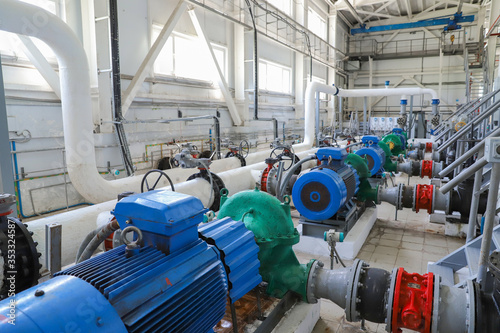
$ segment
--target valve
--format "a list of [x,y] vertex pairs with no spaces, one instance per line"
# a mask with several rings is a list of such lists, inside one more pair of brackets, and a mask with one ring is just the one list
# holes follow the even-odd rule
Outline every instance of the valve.
[[419,184],[415,186],[414,201],[413,209],[418,213],[420,209],[426,209],[430,215],[433,211],[433,206],[434,186],[432,185]]
[[425,152],[427,153],[431,153],[433,149],[433,143],[431,142],[427,142],[425,145]]
[[389,304],[392,304],[391,319],[388,323],[390,328],[389,332],[396,333],[400,333],[401,329],[405,328],[421,332],[430,332],[431,328],[433,299],[434,279],[433,273],[429,273],[422,275],[415,273],[408,273],[402,267],[396,270],[396,277],[394,280],[393,299],[389,299]]
[[263,170],[261,174],[260,181],[260,190],[268,193],[268,189],[267,189],[269,174],[273,168],[274,164],[279,160],[275,158],[268,158],[264,161],[267,165],[266,169]]
[[421,170],[420,177],[423,178],[424,178],[426,175],[429,179],[433,177],[433,161],[427,160],[422,160],[421,166]]

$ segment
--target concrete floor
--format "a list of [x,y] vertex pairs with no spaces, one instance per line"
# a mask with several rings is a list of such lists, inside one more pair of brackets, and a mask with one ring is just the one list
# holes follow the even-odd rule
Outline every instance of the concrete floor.
[[[427,273],[427,263],[430,261],[434,262],[449,253],[464,245],[466,239],[444,236],[444,224],[428,223],[429,217],[427,212],[422,211],[417,214],[410,209],[404,209],[398,212],[398,219],[395,221],[395,210],[393,206],[384,203],[379,206],[378,213],[378,218],[365,243],[357,257],[369,263],[371,267],[383,268],[389,271],[396,267],[404,267],[407,272]],[[327,332],[339,333],[344,332],[385,332],[385,324],[366,322],[364,331],[359,323],[350,323],[345,320],[345,311],[329,300],[322,300],[320,318],[313,331],[314,333]],[[310,254],[296,252],[301,263],[306,263],[312,258]],[[421,183],[429,184],[429,180],[412,177],[410,184]],[[330,265],[330,257],[319,257],[318,259],[324,262],[326,267]],[[396,177],[396,183],[407,182],[407,177]],[[347,266],[351,265],[353,261],[344,261]],[[299,214],[294,211],[294,221]],[[340,267],[339,263],[333,267]],[[402,332],[414,332],[408,330]]]

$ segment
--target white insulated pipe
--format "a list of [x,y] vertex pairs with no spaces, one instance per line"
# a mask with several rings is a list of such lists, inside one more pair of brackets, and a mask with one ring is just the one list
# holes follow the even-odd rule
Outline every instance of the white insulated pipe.
[[[67,24],[51,13],[38,7],[23,2],[12,0],[0,0],[0,30],[37,38],[43,41],[52,48],[58,59],[60,79],[62,112],[67,168],[70,179],[75,188],[88,202],[97,203],[104,202],[116,198],[119,193],[126,191],[139,191],[142,176],[133,176],[116,180],[107,181],[98,173],[96,162],[94,143],[90,86],[90,72],[85,51],[76,36]],[[211,166],[211,170],[216,173],[240,167],[240,161],[235,157],[221,161],[215,161]],[[192,170],[173,169],[166,172],[172,179],[176,183],[183,181],[192,174]],[[269,150],[248,155],[246,164],[251,164],[262,161],[269,155]],[[313,132],[306,131],[304,143],[294,146],[296,152],[311,148]],[[314,109],[311,113],[306,112],[306,123],[315,119],[307,119],[314,116]]]
[[[42,254],[40,261],[43,266],[42,270],[46,269],[46,250],[45,225],[55,223],[62,224],[62,266],[68,265],[74,262],[78,247],[86,235],[93,230],[97,228],[96,221],[98,215],[103,212],[113,210],[116,204],[116,199],[103,203],[35,220],[28,223],[28,229],[34,233],[33,237],[39,244],[37,248]],[[254,188],[260,174],[267,166],[264,162],[260,162],[247,166],[219,173],[218,175],[223,181],[230,195],[246,190]],[[175,191],[191,195],[200,198],[207,207],[211,189],[209,182],[201,179],[195,179],[190,181],[181,183],[175,185]],[[296,154],[302,159],[316,152],[316,148]],[[304,164],[304,168],[309,168],[315,166],[314,161]],[[161,189],[169,189],[169,187],[165,187]],[[192,168],[191,172],[196,172]]]
[[388,96],[401,96],[401,99],[407,99],[406,96],[418,95],[422,95],[426,94],[431,95],[432,99],[439,99],[436,91],[428,88],[413,87],[411,88],[391,88],[369,89],[343,89],[339,88],[337,95],[343,97],[353,97]]
[[407,96],[420,95],[430,95],[432,99],[432,115],[438,115],[439,113],[438,106],[440,102],[437,92],[433,89],[416,87],[410,88],[387,88],[375,89],[342,89],[338,88],[338,92],[337,95],[341,97],[359,97],[382,96],[401,96],[401,100],[407,100]]

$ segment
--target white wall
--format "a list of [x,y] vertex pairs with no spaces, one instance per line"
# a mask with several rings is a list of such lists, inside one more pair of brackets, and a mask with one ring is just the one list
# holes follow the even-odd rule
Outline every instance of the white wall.
[[[217,85],[185,79],[155,77],[150,72],[126,116],[127,120],[138,122],[124,125],[133,159],[140,173],[155,167],[160,155],[161,146],[146,147],[149,145],[174,141],[208,139],[212,124],[211,120],[165,124],[143,122],[175,118],[180,109],[183,116],[214,115],[219,112],[223,138],[228,137],[238,144],[240,139],[248,139],[266,146],[272,141],[272,122],[253,122],[253,73],[252,69],[253,49],[253,32],[247,29],[244,35],[246,118],[245,126],[234,127],[222,95]],[[22,57],[2,57],[10,131],[29,130],[32,139],[26,143],[16,142],[17,171],[20,175],[23,167],[25,179],[19,181],[23,214],[30,215],[81,203],[84,201],[64,176],[62,119],[60,102],[49,86],[27,59]],[[152,0],[145,1],[119,0],[120,63],[122,76],[122,92],[126,89],[151,46],[151,24],[164,24],[174,9],[177,1]],[[97,164],[100,172],[107,173],[108,162],[113,168],[123,169],[109,112],[111,101],[107,96],[112,88],[99,80],[101,85],[93,90],[96,104],[107,105],[109,110],[97,110],[94,118]],[[288,134],[303,134],[303,121],[294,111],[296,96],[305,92],[292,90],[290,95],[262,91],[259,98],[260,106],[259,117],[264,118],[276,117],[279,121],[280,138],[284,123]],[[228,48],[228,71],[226,80],[231,91],[235,88],[233,23],[210,11],[197,8],[198,17],[205,33],[211,41]],[[259,39],[259,53],[262,58],[296,69],[296,52],[261,35]],[[187,12],[175,28],[176,32],[195,36],[195,31]],[[97,60],[107,57],[106,41],[97,43],[95,36],[87,35],[83,38],[89,40],[92,47],[97,48]],[[313,70],[315,76],[327,79],[327,66],[315,62]],[[105,20],[95,26],[97,35],[107,32]],[[304,78],[309,73],[309,58],[304,56]],[[96,11],[103,11],[103,1],[95,0]],[[320,2],[322,12],[329,12],[324,2]],[[84,34],[95,30],[87,28],[83,29]],[[111,75],[105,72],[98,74],[102,77]],[[53,68],[57,71],[57,63],[52,61]],[[83,25],[95,25],[92,20]],[[199,58],[209,64],[210,59]],[[169,154],[167,146],[162,154]],[[115,177],[104,173],[105,178]],[[11,138],[18,138],[12,131]],[[326,120],[326,113],[321,116]]]

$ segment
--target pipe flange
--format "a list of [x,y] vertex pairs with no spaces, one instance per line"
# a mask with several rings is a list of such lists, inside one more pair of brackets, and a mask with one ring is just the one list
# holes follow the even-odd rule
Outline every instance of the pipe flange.
[[399,184],[398,185],[398,200],[396,209],[398,210],[402,210],[403,208],[403,204],[402,199],[403,201],[403,195],[404,185],[405,184],[401,183]]
[[270,169],[267,176],[266,183],[267,192],[272,195],[275,196],[276,196],[276,189],[277,177],[278,169],[274,167]]
[[437,192],[436,186],[432,186],[432,199],[431,210],[433,214],[435,210],[436,194],[436,190]]
[[416,211],[417,194],[417,185],[414,185],[413,192],[413,203],[412,210],[415,211]]
[[349,279],[347,292],[346,307],[345,311],[346,313],[346,320],[352,322],[361,320],[359,312],[356,310],[357,304],[357,297],[358,293],[360,276],[364,267],[367,267],[367,264],[362,260],[356,259],[353,264],[351,273],[352,273]]
[[386,331],[388,332],[392,332],[392,315],[393,311],[394,295],[395,288],[398,269],[399,268],[394,268],[392,271],[390,284],[389,285],[387,300],[387,306]]
[[445,209],[445,213],[448,215],[452,214],[451,207],[451,197],[452,191],[450,191],[443,195],[445,195],[445,205],[446,205]]
[[466,283],[466,288],[465,286],[467,304],[466,307],[467,311],[466,316],[466,325],[467,333],[475,333],[475,325],[476,327],[475,319],[476,321],[475,312],[476,305],[475,302],[475,293],[474,282],[470,279],[468,279]]
[[[259,175],[258,181],[256,183],[260,191],[268,192],[267,191],[267,178],[269,170],[267,167],[261,171]],[[264,188],[263,186],[264,184]]]
[[308,276],[306,291],[307,302],[311,304],[317,303],[319,301],[318,300],[314,294],[316,278],[317,276],[317,270],[321,267],[323,267],[323,263],[317,260],[315,260],[313,264],[311,266]]
[[434,281],[433,302],[432,314],[431,329],[431,333],[438,333],[438,327],[439,309],[441,286],[441,277],[438,275],[434,275]]

